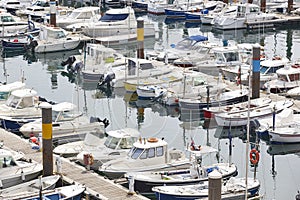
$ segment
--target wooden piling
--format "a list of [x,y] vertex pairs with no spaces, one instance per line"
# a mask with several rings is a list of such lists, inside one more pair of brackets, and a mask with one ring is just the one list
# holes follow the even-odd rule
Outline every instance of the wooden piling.
[[252,97],[253,99],[261,97],[260,96],[260,45],[253,45],[253,50],[252,71]]
[[222,180],[222,175],[217,171],[215,170],[209,174],[208,179],[209,183],[208,190],[208,200],[221,200],[221,196]]
[[50,25],[54,26],[55,28],[56,26],[56,1],[54,0],[50,0]]
[[43,102],[40,106],[41,106],[42,110],[42,141],[43,145],[42,149],[43,155],[43,176],[48,176],[53,175],[53,154],[52,135],[52,106],[48,103]]

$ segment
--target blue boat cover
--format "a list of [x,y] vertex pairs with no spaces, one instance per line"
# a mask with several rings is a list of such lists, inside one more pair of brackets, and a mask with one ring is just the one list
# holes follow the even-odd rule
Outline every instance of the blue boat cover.
[[189,39],[194,40],[198,42],[201,41],[207,41],[208,39],[209,38],[201,35],[193,35],[195,36],[190,36]]

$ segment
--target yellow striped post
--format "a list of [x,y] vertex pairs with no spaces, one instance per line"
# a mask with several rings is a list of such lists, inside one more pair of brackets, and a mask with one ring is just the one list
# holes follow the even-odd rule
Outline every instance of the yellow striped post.
[[137,44],[138,42],[137,47],[137,56],[138,58],[142,58],[143,60],[144,56],[144,19],[140,17],[137,20]]
[[53,158],[52,129],[52,106],[48,103],[43,102],[40,106],[42,109],[42,142],[43,146],[42,150],[43,154],[43,176],[48,176],[53,175]]

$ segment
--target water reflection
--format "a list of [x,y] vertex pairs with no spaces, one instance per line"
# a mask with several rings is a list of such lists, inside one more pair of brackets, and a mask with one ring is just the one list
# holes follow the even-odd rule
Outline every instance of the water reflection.
[[283,155],[299,153],[300,151],[300,144],[298,143],[294,144],[269,144],[269,146],[267,150],[267,153],[271,155]]

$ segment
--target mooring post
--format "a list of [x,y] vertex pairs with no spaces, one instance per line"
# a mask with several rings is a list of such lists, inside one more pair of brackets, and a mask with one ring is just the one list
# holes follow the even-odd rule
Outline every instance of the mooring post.
[[252,70],[253,74],[252,72],[252,97],[253,99],[261,97],[260,96],[260,46],[258,43],[257,45],[253,45],[253,51]]
[[208,200],[221,200],[221,196],[222,180],[222,175],[216,170],[215,170],[210,173],[209,172],[208,179]]
[[42,109],[42,140],[43,146],[42,150],[43,154],[43,176],[48,176],[53,175],[53,154],[52,135],[52,107],[49,103],[45,102],[44,102],[40,104],[40,106]]
[[140,17],[137,20],[137,48],[138,46],[137,51],[137,57],[143,59],[144,59],[144,19]]
[[54,0],[50,0],[49,5],[50,3],[50,25],[54,26],[55,28],[56,26],[56,1]]

